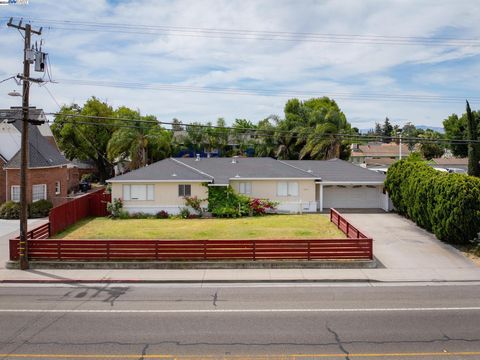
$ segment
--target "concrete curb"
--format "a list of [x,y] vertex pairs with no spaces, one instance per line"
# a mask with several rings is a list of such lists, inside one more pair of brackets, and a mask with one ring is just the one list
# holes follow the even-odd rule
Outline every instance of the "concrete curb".
[[[378,267],[377,260],[336,261],[153,261],[105,262],[98,262],[94,261],[90,262],[60,261],[29,261],[30,269],[142,269],[146,270],[151,269],[310,269],[373,269]],[[20,264],[16,261],[9,261],[5,264],[7,269],[18,269]]]

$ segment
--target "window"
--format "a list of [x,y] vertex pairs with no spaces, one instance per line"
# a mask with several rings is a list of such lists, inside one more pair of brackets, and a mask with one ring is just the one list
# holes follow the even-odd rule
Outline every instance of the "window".
[[33,185],[32,188],[32,202],[34,202],[40,200],[46,199],[46,184],[40,184],[36,185]]
[[20,186],[11,186],[11,200],[15,202],[19,202],[20,200]]
[[288,195],[291,196],[298,196],[299,193],[298,188],[298,183],[296,182],[289,182],[288,185]]
[[298,183],[296,182],[278,182],[277,185],[277,195],[280,196],[298,196],[299,191],[298,190]]
[[145,201],[145,200],[149,201],[154,200],[154,185],[123,185],[123,200],[132,200]]
[[251,182],[240,182],[239,185],[239,193],[242,194],[251,194]]
[[187,184],[179,184],[178,191],[178,196],[181,197],[191,196],[191,185]]
[[57,181],[55,184],[55,194],[57,195],[61,193],[61,185],[60,181]]

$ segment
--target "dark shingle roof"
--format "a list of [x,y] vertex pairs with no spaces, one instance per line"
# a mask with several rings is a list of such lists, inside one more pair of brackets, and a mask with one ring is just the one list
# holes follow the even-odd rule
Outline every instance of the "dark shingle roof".
[[321,178],[323,182],[383,182],[385,179],[385,175],[369,170],[340,159],[334,159],[330,160],[286,160],[282,162],[303,170],[305,171],[309,171],[316,176]]
[[164,159],[148,166],[134,170],[126,174],[115,177],[109,180],[109,182],[126,181],[200,181],[211,182],[212,178],[186,166],[173,159]]
[[193,167],[214,177],[216,184],[228,184],[230,179],[254,179],[298,178],[315,179],[315,176],[299,169],[294,168],[272,158],[265,157],[263,158],[240,158],[235,158],[235,163],[232,162],[233,158],[202,158],[198,161],[193,158],[185,158],[175,159],[187,165]]
[[[29,124],[29,168],[33,168],[59,166],[68,164],[69,162],[59,151],[56,147],[51,144],[40,132],[36,125]],[[7,168],[19,168],[21,163],[21,153],[19,150],[4,167]],[[8,112],[10,118],[16,119],[21,119],[21,110],[15,109]],[[30,109],[30,118],[38,118],[42,112],[40,109]],[[16,120],[13,124],[18,131],[22,132],[22,120]]]

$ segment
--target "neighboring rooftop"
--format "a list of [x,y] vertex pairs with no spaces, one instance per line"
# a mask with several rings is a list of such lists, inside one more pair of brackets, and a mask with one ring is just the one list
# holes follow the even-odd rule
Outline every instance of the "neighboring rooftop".
[[[352,148],[352,157],[364,156],[377,157],[395,157],[399,155],[399,145],[395,143],[371,143],[364,145],[357,145],[357,148]],[[407,157],[410,153],[410,151],[407,144],[402,144],[402,155]]]
[[385,179],[385,175],[374,172],[367,169],[343,160],[337,159],[333,159],[331,160],[283,160],[283,162],[307,172],[311,172],[316,177],[321,178],[322,182],[383,182]]

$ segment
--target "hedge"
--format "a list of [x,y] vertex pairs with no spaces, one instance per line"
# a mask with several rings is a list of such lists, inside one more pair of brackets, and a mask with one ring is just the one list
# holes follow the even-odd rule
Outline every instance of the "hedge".
[[448,243],[461,244],[467,244],[480,233],[480,178],[459,174],[451,174],[438,171],[429,166],[424,162],[407,160],[399,161],[392,165],[388,170],[385,186],[396,209],[399,213],[411,219],[418,225],[435,234],[437,238]]

